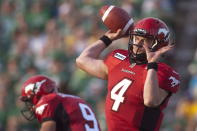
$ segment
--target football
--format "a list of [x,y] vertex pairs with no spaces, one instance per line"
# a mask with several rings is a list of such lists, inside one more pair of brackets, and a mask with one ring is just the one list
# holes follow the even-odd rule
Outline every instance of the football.
[[106,27],[112,31],[112,32],[116,32],[118,29],[122,29],[123,33],[123,34],[127,34],[129,33],[129,29],[132,29],[133,27],[134,21],[124,9],[117,7],[113,5],[104,5],[106,6],[102,6],[99,11],[99,14],[102,19],[102,21]]

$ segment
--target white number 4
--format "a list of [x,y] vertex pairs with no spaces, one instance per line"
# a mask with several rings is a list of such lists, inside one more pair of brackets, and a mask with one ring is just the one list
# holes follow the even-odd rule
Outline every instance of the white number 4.
[[[123,103],[124,102],[124,98],[123,96],[126,91],[130,85],[131,85],[132,81],[127,79],[124,79],[121,81],[112,88],[111,93],[111,99],[115,100],[114,101],[114,105],[113,103],[112,109],[113,111],[117,111],[120,105],[120,103]],[[118,93],[116,92],[119,91]]]

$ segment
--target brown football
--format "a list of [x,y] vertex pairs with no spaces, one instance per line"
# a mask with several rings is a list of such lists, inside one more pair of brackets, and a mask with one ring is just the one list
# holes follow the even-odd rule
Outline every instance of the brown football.
[[121,8],[111,5],[105,5],[104,7],[103,5],[99,11],[99,15],[100,15],[105,26],[113,32],[115,32],[119,29],[122,29],[123,33],[124,34],[128,34],[129,30],[133,28],[133,24],[134,22],[133,20],[125,10]]

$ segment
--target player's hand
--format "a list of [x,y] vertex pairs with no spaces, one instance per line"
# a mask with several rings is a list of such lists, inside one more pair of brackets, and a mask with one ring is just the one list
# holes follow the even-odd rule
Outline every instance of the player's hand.
[[162,55],[163,54],[170,50],[174,47],[174,44],[170,44],[161,48],[158,50],[154,52],[151,51],[147,44],[144,44],[143,46],[145,49],[147,57],[148,63],[153,62],[157,62],[160,58]]
[[111,30],[108,31],[104,34],[113,41],[114,40],[115,40],[119,39],[123,37],[123,33],[121,29],[118,29],[117,32],[113,33],[115,32],[111,32]]

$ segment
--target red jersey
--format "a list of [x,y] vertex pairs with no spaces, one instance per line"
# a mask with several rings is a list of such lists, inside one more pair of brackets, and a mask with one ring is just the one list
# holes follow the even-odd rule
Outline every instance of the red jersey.
[[52,120],[56,122],[56,130],[59,131],[90,131],[88,130],[100,131],[99,123],[98,122],[93,111],[92,110],[85,101],[76,96],[68,95],[60,93],[53,93],[42,97],[36,105],[35,108],[35,114],[40,123],[41,123],[48,120]]
[[130,64],[128,55],[128,51],[124,50],[116,50],[111,53],[108,56],[105,60],[105,64],[107,65],[108,69],[108,92],[106,100],[106,115],[108,127],[108,131],[116,131],[114,130],[121,131],[159,131],[159,130],[163,116],[162,110],[166,107],[170,96],[170,94],[177,92],[180,83],[179,79],[179,75],[173,69],[167,65],[163,63],[158,63],[158,67],[157,76],[158,74],[159,87],[165,90],[169,93],[168,97],[164,100],[160,106],[154,108],[146,107],[144,104],[143,95],[144,85],[147,73],[147,64],[138,65],[134,65]]

